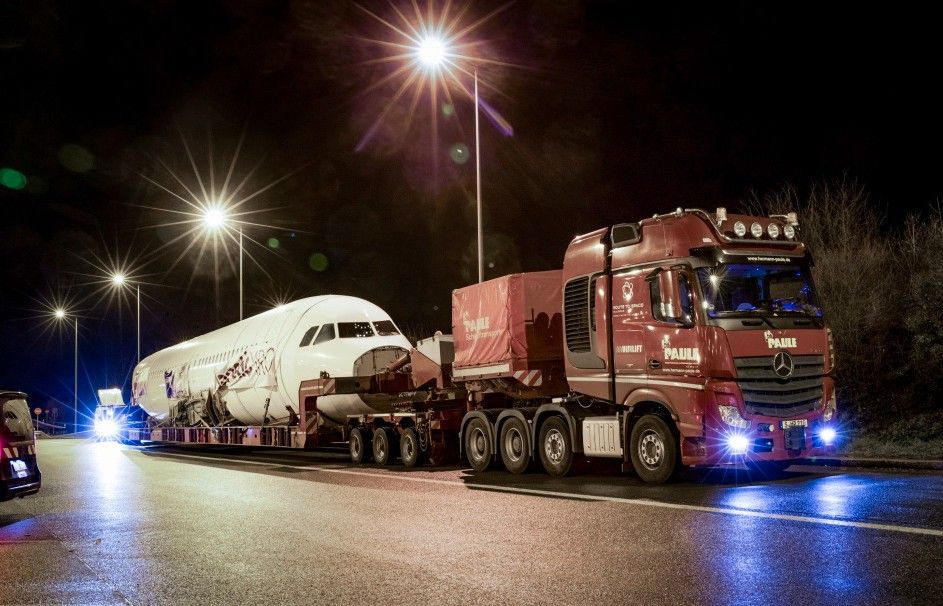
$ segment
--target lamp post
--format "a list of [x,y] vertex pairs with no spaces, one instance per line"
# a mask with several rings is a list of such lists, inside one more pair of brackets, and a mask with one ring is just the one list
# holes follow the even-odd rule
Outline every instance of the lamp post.
[[[213,205],[205,208],[202,213],[204,227],[210,231],[215,232],[225,227],[227,223],[232,222],[225,210],[221,205]],[[237,226],[238,235],[239,257],[238,261],[239,273],[238,279],[239,285],[239,320],[243,319],[244,306],[243,287],[243,229],[241,225]]]
[[[78,374],[78,319],[73,317],[74,331],[74,365],[73,398],[73,409],[74,413],[73,432],[77,434],[78,412],[78,398],[77,394]],[[62,307],[54,309],[54,315],[57,320],[64,321],[68,318],[68,312]]]
[[[136,312],[136,362],[140,363],[141,355],[141,312],[140,305],[141,301],[140,284],[135,284]],[[117,288],[123,288],[129,285],[127,276],[120,272],[116,272],[111,275],[110,279],[113,285]]]
[[[483,219],[481,185],[480,145],[479,112],[480,107],[478,85],[478,67],[473,62],[473,71],[474,87],[473,92],[474,110],[476,196],[477,242],[478,282],[483,282],[484,269],[483,252]],[[431,71],[438,71],[448,62],[448,50],[444,41],[436,36],[430,35],[420,40],[415,50],[418,61]]]

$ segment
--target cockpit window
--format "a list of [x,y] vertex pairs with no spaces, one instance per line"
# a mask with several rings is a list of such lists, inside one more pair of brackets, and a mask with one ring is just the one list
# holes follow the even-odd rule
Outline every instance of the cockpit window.
[[380,336],[391,336],[400,334],[400,333],[392,321],[386,320],[384,321],[378,321],[373,323],[377,333]]
[[335,338],[335,329],[333,324],[325,324],[322,328],[315,339],[313,345],[332,340]]
[[311,341],[316,333],[319,326],[314,326],[307,330],[302,339],[299,345],[301,347],[307,346]]
[[369,322],[342,322],[337,324],[340,338],[362,338],[375,336],[374,330]]

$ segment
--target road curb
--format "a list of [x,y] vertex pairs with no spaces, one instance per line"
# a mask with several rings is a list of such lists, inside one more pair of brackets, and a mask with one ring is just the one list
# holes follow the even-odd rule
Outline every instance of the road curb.
[[919,460],[897,459],[885,459],[849,456],[847,457],[813,457],[803,460],[803,464],[825,466],[874,468],[897,469],[943,470],[943,460]]

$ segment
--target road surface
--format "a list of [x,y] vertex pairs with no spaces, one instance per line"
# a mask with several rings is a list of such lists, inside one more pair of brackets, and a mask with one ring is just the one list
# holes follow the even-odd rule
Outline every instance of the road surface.
[[404,470],[349,466],[341,457],[322,454],[127,448],[113,443],[54,439],[38,441],[44,489],[35,497],[0,504],[0,604],[424,604],[873,604],[938,603],[943,589],[943,474],[795,468],[783,479],[772,481],[738,472],[690,473],[679,484],[651,487],[613,471],[555,480],[541,474],[515,476],[502,472],[474,474],[464,469]]

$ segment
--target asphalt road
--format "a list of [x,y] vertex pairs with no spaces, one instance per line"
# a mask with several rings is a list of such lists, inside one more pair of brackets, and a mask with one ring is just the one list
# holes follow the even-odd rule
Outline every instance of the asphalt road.
[[322,454],[145,449],[77,440],[41,440],[38,447],[45,483],[39,496],[0,504],[0,604],[40,603],[61,604],[504,604],[900,604],[939,603],[943,592],[943,474],[797,468],[776,481],[731,472],[693,473],[677,484],[652,488],[614,470],[554,480],[541,474],[471,473],[461,469],[411,471],[348,466],[340,457]]

